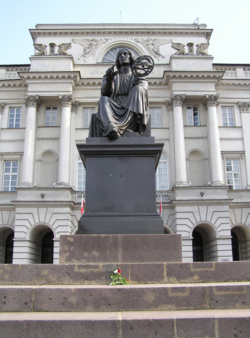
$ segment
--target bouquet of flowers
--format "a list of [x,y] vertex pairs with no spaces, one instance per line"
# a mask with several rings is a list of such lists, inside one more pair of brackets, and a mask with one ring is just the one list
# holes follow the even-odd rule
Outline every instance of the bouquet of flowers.
[[129,284],[129,280],[121,276],[121,271],[120,269],[116,269],[113,274],[110,275],[112,282],[108,285],[124,285]]

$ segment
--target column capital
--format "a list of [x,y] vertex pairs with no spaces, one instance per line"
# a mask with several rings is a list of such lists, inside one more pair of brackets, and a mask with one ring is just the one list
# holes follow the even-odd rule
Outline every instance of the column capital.
[[213,95],[205,95],[204,100],[204,102],[207,107],[211,106],[215,106],[215,108],[218,104],[219,95],[217,93],[216,95],[212,94]]
[[240,110],[241,113],[250,113],[250,102],[243,102],[239,101],[238,103]]
[[0,104],[0,114],[3,114],[3,111],[6,104],[7,103],[3,102],[1,103]]
[[73,101],[73,95],[71,94],[69,95],[61,95],[59,96],[59,100],[60,100],[63,107],[70,107],[72,105]]
[[173,104],[171,99],[169,100],[167,100],[166,103],[167,109],[171,111],[173,110]]
[[26,103],[26,107],[33,107],[37,108],[38,105],[40,105],[40,101],[41,103],[39,96],[25,96]]
[[185,95],[173,95],[172,93],[171,98],[171,102],[173,106],[182,106],[185,99]]
[[74,101],[72,102],[71,111],[75,113],[77,110],[78,104],[79,106],[79,101]]

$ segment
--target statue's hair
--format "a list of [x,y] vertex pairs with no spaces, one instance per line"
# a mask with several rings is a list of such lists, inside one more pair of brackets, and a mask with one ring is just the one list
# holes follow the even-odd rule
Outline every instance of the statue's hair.
[[115,64],[116,64],[117,69],[120,69],[121,67],[119,60],[119,57],[122,52],[122,51],[127,50],[130,56],[131,66],[132,67],[135,61],[135,57],[132,51],[125,47],[123,48],[119,51],[117,55]]

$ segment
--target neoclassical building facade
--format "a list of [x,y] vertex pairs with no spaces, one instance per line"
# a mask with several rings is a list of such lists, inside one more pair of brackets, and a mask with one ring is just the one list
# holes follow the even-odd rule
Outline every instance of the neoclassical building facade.
[[164,143],[164,148],[156,174],[157,209],[159,206],[159,197],[162,191],[164,230],[166,234],[177,233],[182,235],[183,262],[250,260],[250,64],[213,64],[213,56],[209,54],[209,43],[212,32],[206,25],[166,24],[88,24],[48,25],[44,24],[30,30],[34,45],[34,55],[30,56],[30,65],[0,65],[0,263],[28,264],[37,263],[59,263],[60,235],[77,234],[81,198],[85,190],[85,171],[75,145],[86,141],[91,114],[97,112],[102,78],[108,68],[113,64],[119,48],[127,47],[137,56],[149,55],[154,58],[155,68],[148,78],[151,122],[151,132],[157,142]]

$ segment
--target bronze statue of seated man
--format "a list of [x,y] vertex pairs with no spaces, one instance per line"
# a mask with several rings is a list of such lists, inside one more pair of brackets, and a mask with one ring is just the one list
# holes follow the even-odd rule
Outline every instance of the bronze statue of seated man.
[[[97,113],[92,115],[89,133],[89,137],[107,137],[110,139],[115,139],[123,135],[125,131],[137,132],[141,136],[145,131],[149,119],[148,104],[148,84],[147,79],[134,75],[132,71],[135,60],[132,52],[128,49],[124,48],[117,53],[116,64],[108,69],[103,79],[101,91],[101,96]],[[114,70],[116,65],[117,71]]]

